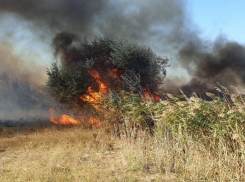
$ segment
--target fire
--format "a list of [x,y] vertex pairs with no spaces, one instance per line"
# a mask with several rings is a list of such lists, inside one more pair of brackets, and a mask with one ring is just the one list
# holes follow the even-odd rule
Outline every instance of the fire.
[[[111,69],[110,71],[112,74],[112,76],[119,80],[120,80],[120,74],[118,70],[119,69]],[[110,75],[110,74],[109,73],[109,75]]]
[[59,120],[57,119],[56,118],[55,114],[55,110],[52,108],[49,109],[50,115],[50,119],[52,123],[59,125],[78,125],[82,124],[91,126],[95,126],[98,127],[102,125],[102,124],[99,119],[94,117],[90,117],[88,121],[86,122],[84,121],[85,119],[81,117],[80,116],[79,120],[76,119],[72,117],[65,114],[63,114]]
[[157,95],[153,95],[148,91],[145,89],[144,90],[144,97],[146,98],[150,98],[154,100],[155,101],[159,101],[160,99],[161,98]]
[[92,71],[88,71],[91,76],[96,79],[96,80],[99,85],[99,93],[102,93],[107,94],[108,92],[108,87],[106,85],[105,81],[102,81],[102,77],[100,76],[99,72],[98,72],[95,70],[90,70]]
[[[107,95],[109,91],[105,80],[100,75],[96,70],[91,70],[87,72],[96,80],[96,81],[99,87],[99,88],[98,92],[94,91],[91,86],[88,87],[87,91],[88,92],[79,98],[83,100],[83,101],[91,103],[94,108],[99,109],[99,104],[104,95]],[[84,122],[84,118],[80,117],[78,121],[74,118],[65,114],[64,113],[58,121],[56,118],[54,109],[50,108],[50,119],[52,123],[63,125],[78,125],[82,124],[82,123],[86,125],[101,126],[102,124],[99,119],[94,117],[90,117],[87,122]]]
[[105,80],[103,79],[97,71],[93,70],[90,71],[87,72],[96,80],[96,81],[99,87],[99,88],[98,92],[93,91],[92,87],[90,85],[88,88],[87,93],[89,94],[86,94],[80,97],[83,101],[88,102],[90,102],[94,108],[98,109],[98,105],[103,96],[103,95],[107,95],[109,91]]
[[[95,79],[97,84],[99,85],[98,91],[94,91],[92,86],[88,86],[87,93],[81,96],[80,99],[85,102],[89,102],[93,107],[99,111],[100,109],[100,102],[103,98],[104,96],[108,95],[109,92],[108,83],[104,77],[100,75],[98,71],[94,70],[91,70],[87,72]],[[50,111],[50,119],[53,123],[61,125],[78,125],[82,124],[96,126],[100,126],[102,125],[101,121],[97,118],[93,117],[90,117],[85,123],[85,119],[79,116],[79,120],[65,114],[64,113],[58,121],[55,116],[55,112],[53,108],[50,108],[49,113]],[[105,76],[113,77],[119,80],[120,80],[120,75],[123,75],[116,69],[109,69],[107,75]],[[154,99],[155,101],[159,101],[160,97],[156,95],[153,95],[145,89],[144,90],[144,97]],[[117,86],[118,90],[120,86],[121,85]]]
[[51,122],[55,123],[53,124],[66,125],[80,125],[81,123],[81,122],[77,120],[72,117],[69,116],[65,114],[64,113],[58,121],[55,116],[55,112],[53,108],[50,108],[49,110],[50,114],[50,118]]

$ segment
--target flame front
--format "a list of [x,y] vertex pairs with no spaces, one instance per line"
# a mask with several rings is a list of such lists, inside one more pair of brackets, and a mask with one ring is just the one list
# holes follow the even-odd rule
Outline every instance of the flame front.
[[50,108],[49,110],[50,114],[50,118],[51,122],[55,123],[53,124],[66,125],[80,125],[81,123],[81,122],[72,117],[65,114],[64,113],[58,121],[55,116],[55,112],[53,108]]
[[[90,85],[87,90],[87,94],[82,95],[80,98],[81,99],[85,102],[88,102],[92,104],[92,106],[98,110],[100,101],[102,99],[103,95],[107,95],[108,93],[108,88],[106,82],[102,78],[98,72],[94,70],[87,71],[96,81],[99,87],[99,88],[98,92],[94,91]],[[101,126],[102,124],[99,119],[94,117],[90,117],[87,122],[84,122],[84,118],[80,117],[79,116],[79,120],[65,114],[64,113],[58,121],[55,116],[55,112],[53,108],[50,108],[49,113],[50,111],[50,121],[55,124],[64,125],[78,125],[82,124],[82,123],[86,125]]]
[[[100,102],[104,96],[108,95],[109,91],[107,80],[102,76],[100,75],[98,71],[94,70],[91,70],[87,72],[95,79],[97,84],[98,84],[98,91],[94,91],[92,86],[88,86],[87,93],[81,96],[80,97],[81,100],[85,102],[89,102],[96,110],[100,111]],[[79,120],[65,114],[64,113],[58,121],[55,116],[55,112],[53,108],[50,108],[49,113],[50,111],[50,119],[54,124],[65,125],[80,125],[80,124],[96,126],[100,126],[102,125],[101,121],[97,118],[95,117],[91,117],[87,120],[85,122],[85,118],[79,116]],[[112,70],[108,70],[107,76],[112,77],[113,77],[118,80],[120,80],[120,75],[123,75],[116,69],[110,69]],[[153,99],[157,102],[160,98],[159,96],[150,94],[145,88],[144,91],[144,97]],[[120,85],[115,87],[115,88],[119,89]]]
[[59,120],[56,118],[55,114],[55,110],[52,108],[49,109],[50,115],[50,121],[55,124],[60,125],[78,125],[82,124],[92,126],[98,127],[102,125],[102,124],[99,119],[94,117],[90,117],[88,121],[86,122],[84,121],[85,119],[81,117],[80,116],[79,120],[76,119],[72,117],[65,114],[63,114]]
[[90,86],[88,87],[87,94],[84,95],[79,98],[83,100],[83,101],[91,103],[94,108],[98,109],[98,105],[100,100],[102,99],[103,95],[107,95],[109,91],[108,90],[107,83],[106,85],[105,81],[101,81],[103,80],[99,73],[97,71],[93,70],[90,71],[87,72],[96,80],[96,81],[99,87],[99,88],[98,92],[93,91],[92,87]]

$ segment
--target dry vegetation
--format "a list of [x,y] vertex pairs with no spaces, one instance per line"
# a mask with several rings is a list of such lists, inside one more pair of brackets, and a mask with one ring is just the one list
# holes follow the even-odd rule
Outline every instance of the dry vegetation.
[[89,131],[80,127],[74,127],[70,128],[64,127],[52,127],[44,129],[37,129],[33,132],[27,132],[20,134],[12,134],[5,129],[2,135],[1,140],[0,161],[1,159],[0,172],[0,181],[38,181],[42,182],[47,181],[131,181],[149,181],[156,180],[161,181],[164,179],[175,179],[175,175],[169,171],[168,174],[158,172],[159,161],[155,164],[153,163],[155,159],[156,155],[161,155],[159,148],[154,149],[155,144],[150,144],[152,139],[143,138],[136,141],[125,139],[118,139],[107,134],[101,130],[97,130]]
[[[136,96],[124,94],[122,99],[110,99],[104,102],[104,121],[104,127],[99,129],[87,129],[81,126],[77,127],[64,127],[60,126],[42,127],[36,127],[24,129],[2,128],[0,141],[0,181],[72,181],[172,181],[245,181],[244,139],[245,127],[244,129],[245,108],[243,96],[239,94],[233,94],[229,95],[220,90],[221,98],[208,93],[212,101],[206,101],[195,96],[188,98],[183,95],[179,98],[168,94],[168,100],[155,103],[150,100],[143,100]],[[149,121],[155,123],[153,136],[149,135]]]

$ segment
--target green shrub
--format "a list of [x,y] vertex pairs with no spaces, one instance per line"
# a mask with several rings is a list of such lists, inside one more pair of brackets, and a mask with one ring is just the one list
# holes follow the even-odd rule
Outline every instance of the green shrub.
[[[52,96],[58,101],[62,103],[67,104],[73,107],[83,107],[86,103],[80,99],[83,95],[89,95],[88,88],[92,87],[92,91],[99,92],[99,83],[89,74],[91,70],[96,71],[100,76],[101,81],[109,88],[106,89],[111,91],[118,90],[132,91],[135,93],[140,93],[144,92],[141,88],[147,89],[151,93],[157,93],[160,85],[161,85],[166,73],[165,67],[167,66],[168,60],[167,58],[161,58],[155,55],[149,47],[136,44],[126,40],[115,39],[108,37],[96,37],[91,41],[84,39],[78,43],[72,43],[74,37],[65,33],[60,33],[54,39],[53,44],[56,48],[56,54],[61,53],[61,65],[53,63],[48,71],[48,79],[47,86]],[[117,70],[117,78],[114,76],[110,76],[113,69]]]

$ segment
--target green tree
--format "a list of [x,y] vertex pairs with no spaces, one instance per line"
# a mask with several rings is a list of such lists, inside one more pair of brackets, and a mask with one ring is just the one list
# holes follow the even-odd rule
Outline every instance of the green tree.
[[[76,41],[76,36],[66,33],[59,33],[54,39],[53,43],[56,55],[60,55],[61,60],[61,64],[53,63],[47,73],[49,77],[48,79],[47,86],[52,96],[59,102],[73,106],[83,107],[87,103],[80,97],[84,95],[89,95],[88,88],[90,87],[95,91],[99,92],[99,85],[95,78],[88,73],[92,70],[95,70],[107,84],[108,89],[111,91],[123,90],[129,92],[133,92],[137,94],[142,94],[143,90],[147,90],[149,93],[156,94],[159,92],[159,87],[163,82],[166,72],[165,67],[167,66],[169,59],[156,56],[154,52],[147,46],[141,46],[128,40],[125,40],[108,37],[96,37],[91,41],[84,39],[80,41]],[[117,77],[113,76],[113,70],[117,70]]]

